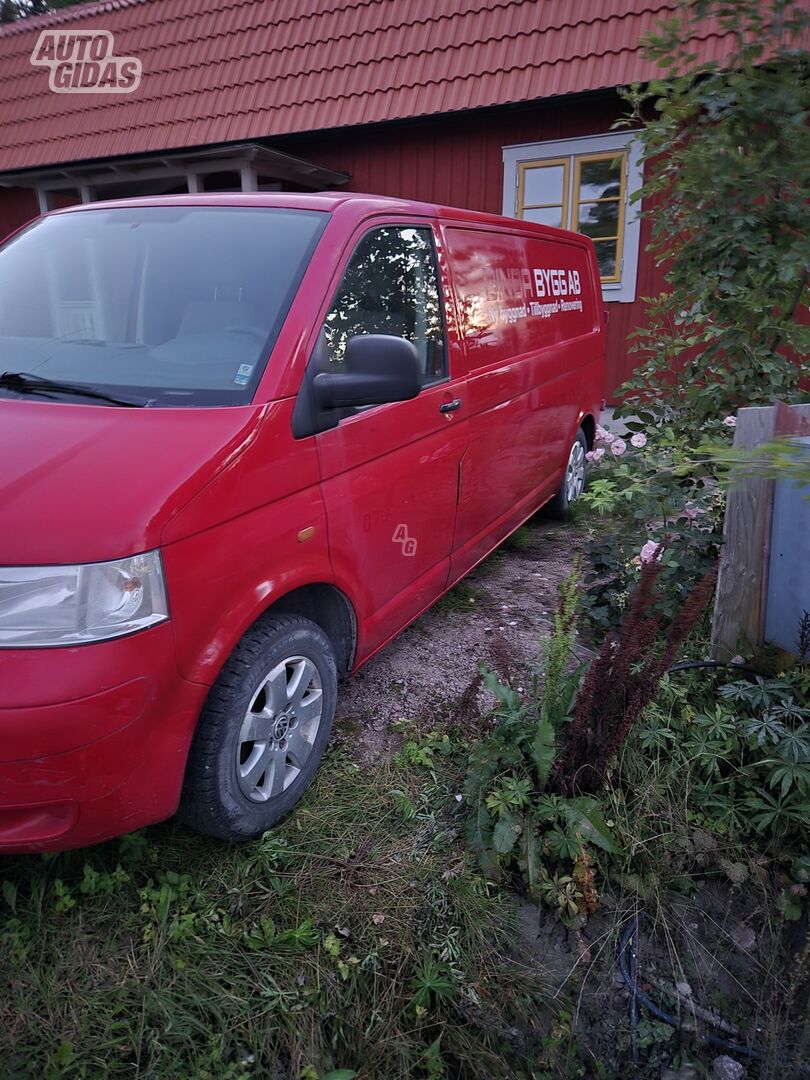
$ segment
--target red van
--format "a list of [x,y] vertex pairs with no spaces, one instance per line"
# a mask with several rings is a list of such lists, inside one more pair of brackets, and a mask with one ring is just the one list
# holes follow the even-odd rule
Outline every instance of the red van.
[[352,674],[547,501],[563,514],[581,491],[603,383],[604,317],[594,246],[586,237],[519,221],[431,205],[360,195],[253,194],[142,199],[88,205],[52,213],[11,237],[0,254],[0,851],[42,851],[86,845],[178,814],[195,829],[234,842],[259,835],[295,806],[319,765],[329,738],[339,678]]

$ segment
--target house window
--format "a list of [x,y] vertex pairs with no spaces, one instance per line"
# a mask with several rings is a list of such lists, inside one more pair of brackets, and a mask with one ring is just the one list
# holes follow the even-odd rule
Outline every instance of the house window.
[[563,158],[520,163],[518,199],[519,216],[531,221],[560,228],[568,228],[569,159]]
[[632,133],[625,132],[604,136],[504,147],[504,214],[539,223],[582,232],[594,241],[605,300],[632,302],[635,298],[639,237],[639,223],[637,209],[629,206],[629,195],[641,186],[642,176],[639,146]]

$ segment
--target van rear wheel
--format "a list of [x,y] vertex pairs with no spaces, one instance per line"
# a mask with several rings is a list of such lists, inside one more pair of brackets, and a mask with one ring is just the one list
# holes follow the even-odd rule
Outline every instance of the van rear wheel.
[[336,701],[337,673],[335,654],[329,639],[315,622],[296,616],[267,616],[254,625],[237,645],[211,691],[191,745],[178,819],[201,833],[229,841],[244,841],[261,835],[290,812],[308,787],[323,757],[331,730]]
[[561,520],[568,520],[572,505],[585,489],[587,478],[587,468],[586,455],[588,450],[587,437],[580,427],[570,448],[564,474],[558,491],[550,506],[552,514]]

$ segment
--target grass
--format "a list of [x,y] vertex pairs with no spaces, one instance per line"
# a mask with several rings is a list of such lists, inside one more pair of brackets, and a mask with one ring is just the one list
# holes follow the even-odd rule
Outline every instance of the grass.
[[504,542],[502,546],[508,551],[512,551],[520,554],[526,553],[532,549],[535,543],[535,536],[533,531],[528,525],[524,525],[511,534]]
[[[666,1008],[678,1012],[675,983],[688,981],[700,1006],[716,1008],[769,1052],[767,1063],[749,1069],[750,1080],[783,1077],[786,1061],[807,1056],[808,904],[794,923],[778,911],[779,893],[787,887],[790,862],[778,851],[763,852],[708,812],[688,750],[702,722],[696,714],[685,727],[674,723],[680,709],[711,713],[710,684],[679,675],[625,746],[602,802],[620,851],[612,856],[592,850],[600,895],[596,913],[564,928],[547,906],[537,913],[513,893],[514,876],[498,888],[485,880],[461,838],[467,806],[459,801],[470,742],[487,729],[477,707],[478,677],[458,703],[441,703],[420,721],[399,725],[403,746],[396,758],[361,769],[342,753],[333,753],[295,814],[257,843],[231,847],[197,837],[169,823],[90,850],[52,856],[9,858],[0,867],[0,1077],[5,1080],[119,1077],[161,1080],[563,1080],[586,1078],[658,1080],[664,1069],[692,1060],[708,1076],[714,1054],[642,1012],[635,1039],[640,1061],[631,1067],[627,1000],[615,982],[617,938],[635,911],[644,912],[639,963],[643,983]],[[451,613],[488,600],[485,580],[455,588],[442,602]],[[755,949],[739,947],[740,928],[755,930]]]
[[449,614],[470,611],[487,599],[487,594],[483,589],[466,581],[462,581],[451,589],[435,604],[433,611],[440,614]]
[[419,765],[402,758],[365,772],[340,757],[326,766],[300,808],[284,825],[253,844],[228,848],[166,824],[88,851],[5,861],[0,937],[5,962],[0,973],[0,1074],[10,1078],[132,1077],[177,1078],[360,1078],[521,1077],[525,1073],[525,1036],[542,1001],[540,981],[513,956],[514,910],[480,878],[458,842],[452,769],[428,743]]

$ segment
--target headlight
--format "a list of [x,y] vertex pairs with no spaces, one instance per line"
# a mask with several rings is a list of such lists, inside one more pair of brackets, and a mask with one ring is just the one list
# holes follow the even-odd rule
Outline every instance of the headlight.
[[157,550],[127,558],[102,563],[44,567],[29,566],[0,568],[0,648],[19,647],[43,647],[96,642],[132,633],[168,619],[168,609],[161,560]]

